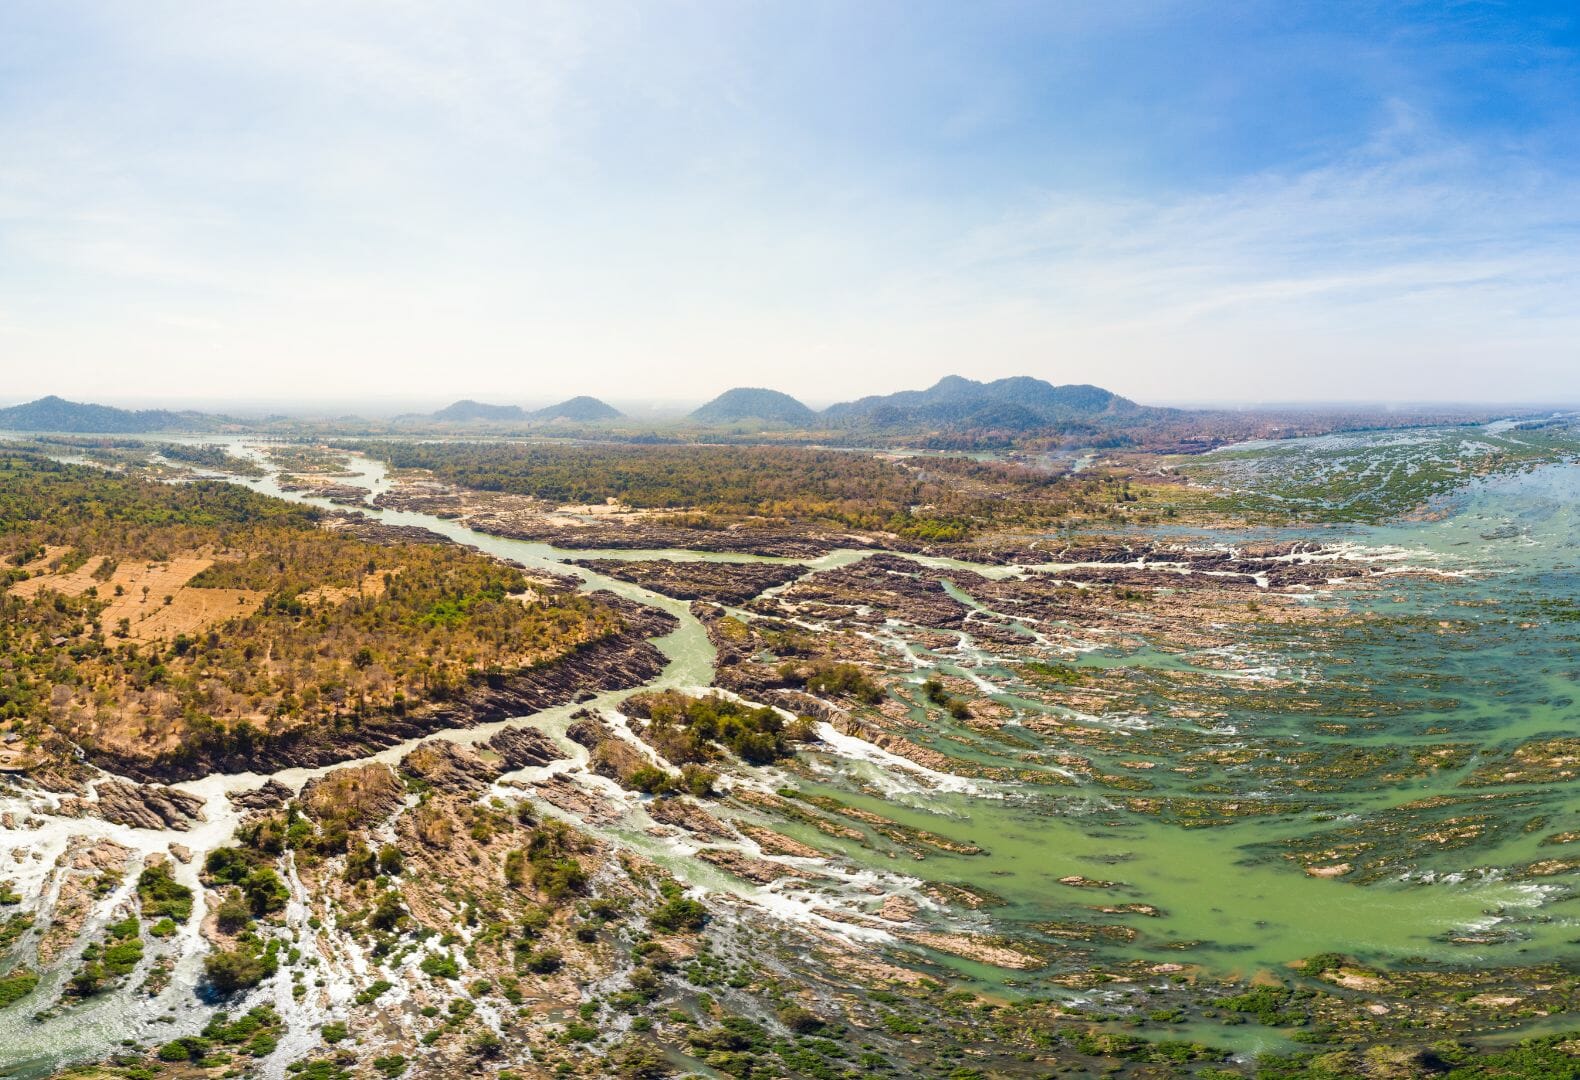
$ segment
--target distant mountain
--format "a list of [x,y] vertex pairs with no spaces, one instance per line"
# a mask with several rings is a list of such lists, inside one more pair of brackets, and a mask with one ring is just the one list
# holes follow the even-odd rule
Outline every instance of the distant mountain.
[[949,375],[930,388],[869,397],[828,407],[821,416],[831,426],[888,428],[935,427],[1024,431],[1073,425],[1087,426],[1141,419],[1152,411],[1097,386],[1078,384],[1056,386],[1037,378],[1021,376],[985,382]]
[[808,425],[816,422],[817,414],[798,400],[781,392],[760,388],[735,388],[725,392],[691,413],[689,419],[706,423],[728,423],[745,420],[759,420],[799,425]]
[[496,405],[463,399],[429,415],[431,419],[444,422],[495,421],[519,421],[528,419],[526,411],[515,405]]
[[181,430],[186,431],[212,430],[217,422],[215,417],[193,411],[151,410],[129,410],[96,404],[72,402],[52,395],[34,401],[0,410],[0,430],[38,431],[107,434]]
[[598,399],[590,396],[582,395],[533,412],[529,414],[531,419],[543,421],[564,420],[579,422],[592,422],[621,419],[624,414]]

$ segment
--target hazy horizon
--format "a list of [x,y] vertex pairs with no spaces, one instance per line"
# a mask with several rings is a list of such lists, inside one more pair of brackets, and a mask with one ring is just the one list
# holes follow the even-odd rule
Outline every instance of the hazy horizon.
[[[156,409],[185,410],[231,415],[241,419],[278,415],[306,418],[349,416],[376,419],[433,412],[458,401],[469,400],[492,405],[517,406],[529,410],[557,404],[565,397],[504,398],[480,392],[441,398],[425,396],[377,395],[357,398],[220,396],[110,395],[80,398],[52,391],[37,397],[54,396],[70,401],[139,410]],[[1580,406],[1580,395],[1573,399],[1521,400],[1488,399],[1479,401],[1422,398],[1413,400],[1363,399],[1260,400],[1198,399],[1142,400],[1137,404],[1156,407],[1235,412],[1354,411],[1380,414],[1418,410],[1530,411],[1546,408],[1569,410]],[[583,391],[625,413],[629,419],[661,421],[680,418],[715,396],[688,398],[627,397]],[[851,398],[804,398],[791,395],[817,411]],[[39,399],[0,395],[0,409]],[[890,391],[920,389],[924,387],[896,386]]]
[[7,357],[4,397],[139,403],[254,400],[546,403],[582,393],[623,401],[697,403],[732,385],[771,386],[814,404],[927,386],[948,373],[1096,384],[1143,403],[1580,401],[1580,32],[1573,8],[1557,4],[1428,3],[1398,7],[1255,2],[1210,9],[1178,0],[1050,5],[606,3],[311,5],[23,3],[0,9],[0,253],[0,353]]

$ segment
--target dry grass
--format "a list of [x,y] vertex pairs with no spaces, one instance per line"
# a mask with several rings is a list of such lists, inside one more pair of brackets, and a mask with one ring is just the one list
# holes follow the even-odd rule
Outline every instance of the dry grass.
[[105,556],[94,556],[73,572],[35,576],[11,586],[11,594],[30,599],[47,590],[76,597],[96,587],[99,595],[110,600],[99,619],[100,630],[112,635],[126,619],[126,641],[147,642],[172,639],[180,634],[193,635],[229,619],[250,614],[261,603],[264,593],[254,590],[187,587],[188,582],[216,561],[196,552],[162,561],[125,561],[117,564],[106,581],[94,576],[104,564]]
[[[315,604],[321,603],[340,604],[354,597],[372,598],[380,595],[386,590],[385,571],[379,571],[363,575],[357,588],[334,586],[322,586],[304,591],[299,596],[301,602]],[[392,573],[399,573],[402,568],[396,568]]]

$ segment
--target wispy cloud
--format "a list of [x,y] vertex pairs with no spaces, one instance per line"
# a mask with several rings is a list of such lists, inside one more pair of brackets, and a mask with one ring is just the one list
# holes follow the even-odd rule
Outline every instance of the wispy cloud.
[[0,79],[0,351],[28,362],[11,395],[43,391],[68,367],[102,387],[222,393],[227,377],[214,358],[351,393],[382,377],[437,397],[460,391],[515,399],[601,391],[700,396],[748,376],[822,399],[928,381],[949,371],[1104,380],[1134,397],[1579,396],[1580,189],[1572,146],[1575,57],[1559,38],[1538,48],[1495,17],[1427,24],[1368,11],[1356,29],[1303,5],[1250,4],[1231,19],[1177,3],[969,9],[943,3],[756,7],[701,3],[177,4],[158,1],[133,7],[18,5],[0,12],[0,33],[21,44]]

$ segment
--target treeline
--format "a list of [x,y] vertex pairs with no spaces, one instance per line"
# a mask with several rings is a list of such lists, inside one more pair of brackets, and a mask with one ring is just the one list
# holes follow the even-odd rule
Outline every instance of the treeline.
[[160,443],[155,447],[161,456],[173,462],[244,476],[262,476],[265,470],[255,462],[232,454],[223,445],[215,444]]
[[219,536],[265,523],[300,529],[313,528],[319,519],[318,510],[257,494],[244,487],[219,481],[201,481],[176,485],[106,473],[100,469],[58,462],[40,454],[0,448],[0,556],[10,556],[29,543],[88,542],[125,551],[128,555],[143,554],[149,532],[177,526],[217,530]]
[[397,469],[421,470],[457,487],[530,496],[557,504],[597,504],[612,499],[636,508],[699,513],[708,524],[733,516],[752,516],[894,532],[917,540],[962,541],[984,529],[1012,523],[1039,524],[1060,516],[1069,500],[1100,489],[1100,483],[1014,465],[975,461],[964,457],[922,456],[898,459],[862,453],[788,447],[448,442],[380,442],[347,442],[337,445],[380,459]]

